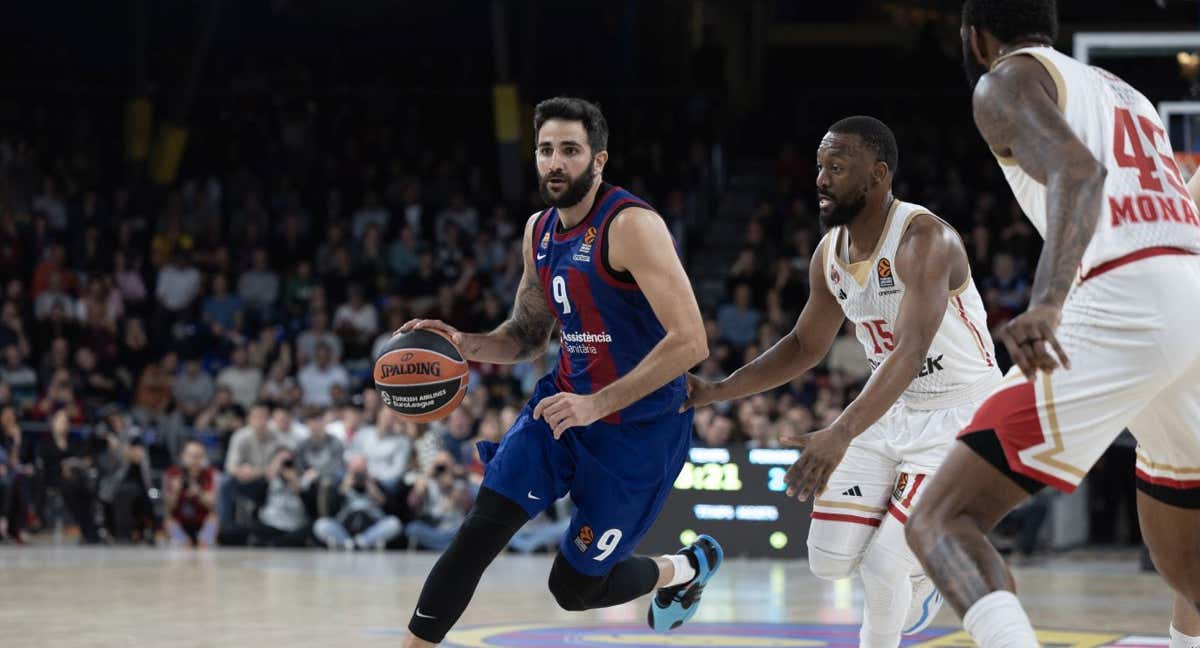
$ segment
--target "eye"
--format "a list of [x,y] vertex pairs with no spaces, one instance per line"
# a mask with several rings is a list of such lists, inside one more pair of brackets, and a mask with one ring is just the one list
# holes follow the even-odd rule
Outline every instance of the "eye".
[[579,148],[577,147],[570,146],[564,148],[564,154],[568,156],[573,156],[579,154]]

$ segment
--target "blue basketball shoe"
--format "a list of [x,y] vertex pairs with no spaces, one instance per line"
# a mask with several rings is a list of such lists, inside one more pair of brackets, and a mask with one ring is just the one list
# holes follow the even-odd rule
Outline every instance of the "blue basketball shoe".
[[690,545],[677,552],[686,556],[697,573],[692,580],[683,584],[659,589],[650,605],[647,616],[648,625],[656,632],[666,632],[680,626],[694,615],[698,608],[705,585],[720,566],[723,560],[723,551],[719,543],[711,536],[701,535]]

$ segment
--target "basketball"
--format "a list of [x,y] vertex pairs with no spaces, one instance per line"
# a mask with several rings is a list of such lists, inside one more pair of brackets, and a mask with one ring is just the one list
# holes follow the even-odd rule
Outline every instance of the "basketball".
[[468,364],[450,338],[437,330],[419,329],[393,336],[384,347],[376,361],[373,370],[375,385],[384,404],[401,415],[404,420],[414,422],[429,422],[443,418],[456,408],[465,396],[468,382]]

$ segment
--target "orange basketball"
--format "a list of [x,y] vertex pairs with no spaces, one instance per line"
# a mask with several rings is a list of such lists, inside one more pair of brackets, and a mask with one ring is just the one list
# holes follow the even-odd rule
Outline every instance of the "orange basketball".
[[468,382],[468,365],[461,353],[447,335],[435,330],[420,329],[393,336],[387,343],[375,363],[373,372],[376,387],[384,404],[399,414],[404,420],[414,422],[429,422],[443,418],[456,408],[465,396]]

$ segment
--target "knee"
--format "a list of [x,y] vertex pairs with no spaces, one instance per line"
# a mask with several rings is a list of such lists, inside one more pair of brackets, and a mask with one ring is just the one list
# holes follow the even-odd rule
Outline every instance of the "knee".
[[810,569],[814,576],[826,580],[838,580],[850,577],[855,574],[862,559],[862,555],[846,555],[828,551],[810,543],[808,547],[808,558]]
[[313,527],[313,533],[319,537],[331,534],[330,533],[337,524],[333,519],[324,517],[316,520]]
[[591,577],[577,571],[559,554],[554,563],[549,576],[549,589],[559,606],[565,611],[583,611],[592,608],[591,602],[596,598],[596,593],[601,587],[604,579],[600,577]]
[[387,516],[379,522],[382,531],[395,536],[399,535],[402,530],[402,524],[399,519],[394,516]]

